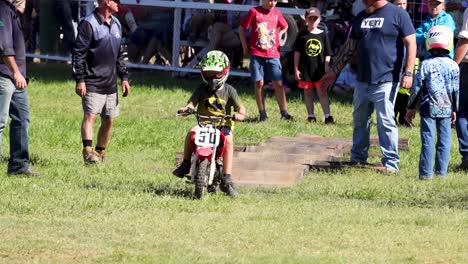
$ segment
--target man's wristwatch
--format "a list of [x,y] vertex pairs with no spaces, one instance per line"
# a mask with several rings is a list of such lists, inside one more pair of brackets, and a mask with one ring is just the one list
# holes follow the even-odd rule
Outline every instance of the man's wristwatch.
[[413,75],[414,74],[410,71],[405,71],[403,74],[403,76],[408,76],[412,77]]

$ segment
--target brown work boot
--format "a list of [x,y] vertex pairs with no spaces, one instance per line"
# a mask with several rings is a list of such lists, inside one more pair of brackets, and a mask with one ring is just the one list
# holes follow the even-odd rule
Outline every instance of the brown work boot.
[[101,161],[100,156],[92,147],[84,147],[83,150],[83,156],[84,162],[86,165],[93,164],[97,163]]
[[103,162],[105,158],[106,154],[106,150],[95,150],[95,151],[98,155],[101,162]]

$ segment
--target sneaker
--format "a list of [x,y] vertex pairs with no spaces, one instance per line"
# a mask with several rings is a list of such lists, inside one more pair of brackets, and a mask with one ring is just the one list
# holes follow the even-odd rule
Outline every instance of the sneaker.
[[324,122],[326,123],[324,124],[334,124],[335,123],[334,119],[331,115],[327,117]]
[[101,162],[103,162],[105,158],[106,154],[106,150],[96,150],[95,152],[97,153]]
[[316,123],[317,119],[316,121],[316,117],[309,117],[308,116],[307,121],[312,123]]
[[395,175],[399,172],[392,169],[388,168],[383,165],[371,165],[371,169],[372,168],[383,174],[390,175]]
[[227,194],[227,195],[231,197],[235,197],[239,195],[235,187],[233,181],[232,183],[231,176],[229,175],[225,175],[221,181],[220,190]]
[[41,173],[32,171],[29,167],[27,170],[21,170],[12,172],[8,172],[8,176],[26,177],[39,177],[43,175]]
[[99,154],[91,147],[85,147],[82,152],[83,154],[84,163],[88,165],[89,164],[93,164],[97,163],[101,161]]
[[191,166],[191,163],[186,161],[184,161],[171,173],[175,176],[180,178],[184,178],[185,176],[185,175],[189,174]]
[[267,114],[265,113],[260,113],[259,118],[259,122],[265,122],[268,118]]
[[281,114],[281,119],[284,120],[289,121],[293,121],[293,116],[292,116],[288,113],[284,113],[286,114]]

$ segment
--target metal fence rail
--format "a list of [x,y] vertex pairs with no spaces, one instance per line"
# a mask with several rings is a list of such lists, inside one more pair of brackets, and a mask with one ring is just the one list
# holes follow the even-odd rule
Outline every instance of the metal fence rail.
[[[120,0],[121,4],[127,4],[139,6],[164,7],[169,8],[173,8],[174,15],[172,49],[171,66],[129,63],[128,67],[132,68],[149,69],[178,72],[194,73],[200,71],[191,67],[183,67],[179,66],[179,50],[181,45],[187,43],[180,40],[180,36],[182,16],[182,9],[203,9],[233,11],[247,11],[254,6],[250,5],[226,4],[194,2],[184,2],[180,0],[169,1],[157,0],[140,0],[138,4],[135,0]],[[50,55],[46,54],[39,54],[27,53],[27,57],[49,60],[64,61],[71,61],[70,57]],[[304,9],[288,8],[278,8],[283,14],[300,15],[304,15]],[[250,73],[243,71],[231,70],[230,75],[237,76],[249,77]]]

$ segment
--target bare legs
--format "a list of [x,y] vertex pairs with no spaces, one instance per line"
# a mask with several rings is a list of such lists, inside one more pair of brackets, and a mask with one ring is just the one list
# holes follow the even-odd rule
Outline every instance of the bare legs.
[[[109,143],[112,132],[112,127],[114,119],[103,117],[101,119],[101,125],[98,134],[97,142],[96,146],[98,147],[105,148]],[[93,127],[97,116],[94,114],[85,114],[82,124],[81,133],[83,140],[93,140]]]

